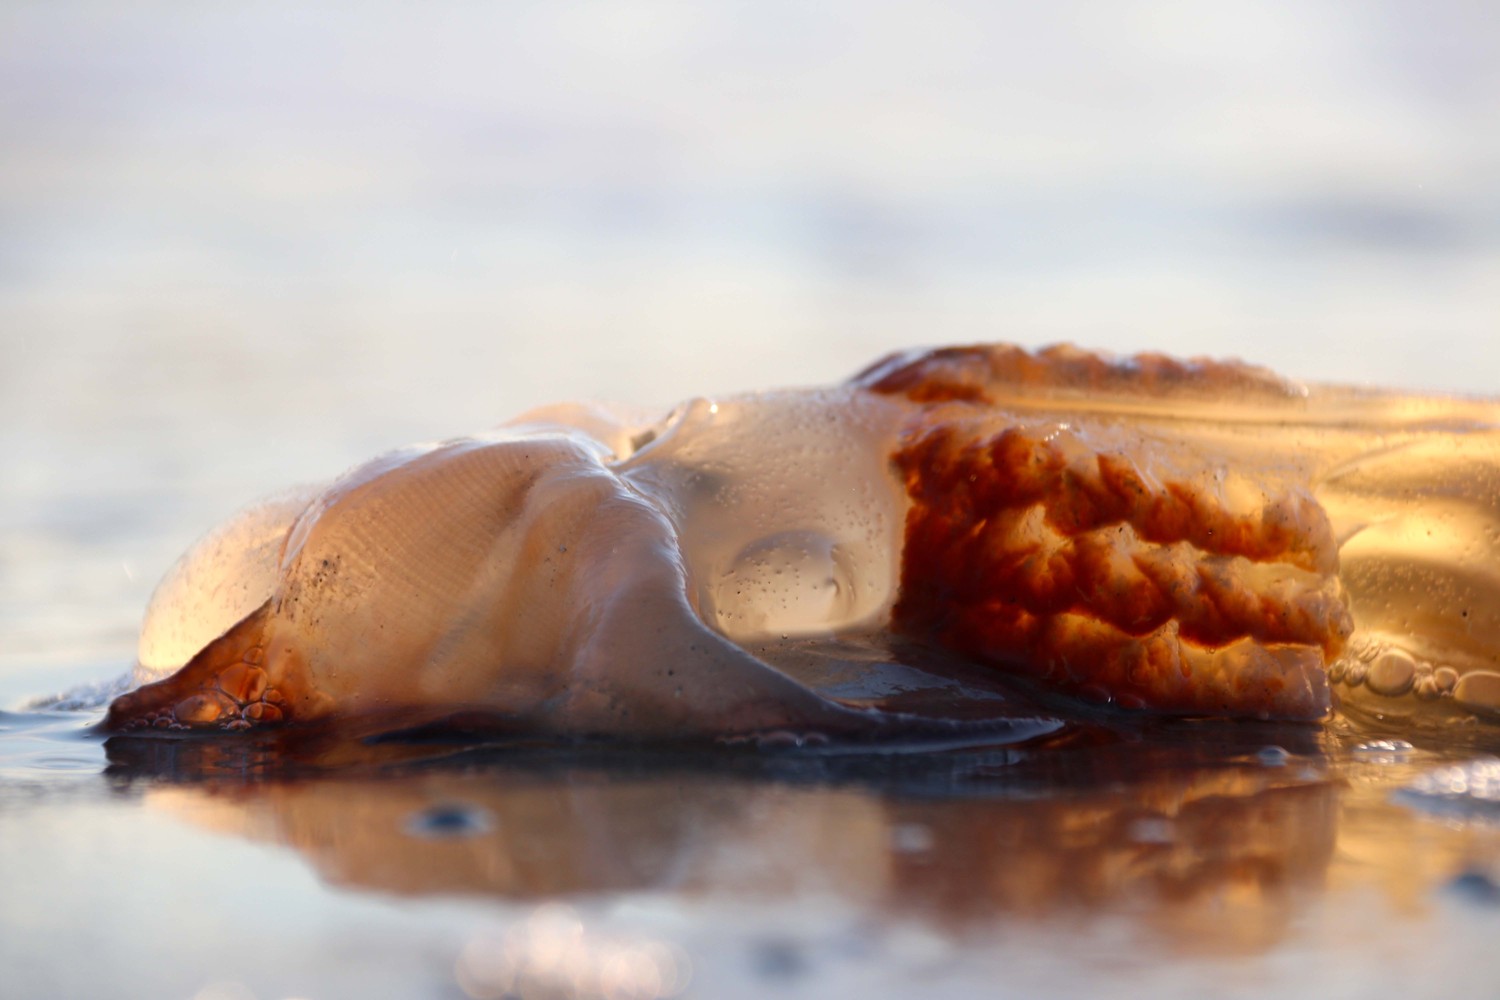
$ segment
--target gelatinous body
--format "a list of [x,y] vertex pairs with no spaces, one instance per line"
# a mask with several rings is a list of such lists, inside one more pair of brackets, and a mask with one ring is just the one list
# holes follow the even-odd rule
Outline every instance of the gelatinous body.
[[983,346],[890,357],[842,386],[690,401],[659,421],[601,407],[559,406],[531,413],[493,433],[385,455],[328,486],[272,500],[234,520],[186,555],[158,589],[141,640],[140,687],[111,706],[112,725],[243,728],[272,722],[382,713],[410,721],[473,710],[560,732],[661,736],[861,729],[890,723],[895,712],[849,694],[848,648],[863,643],[857,674],[867,690],[900,691],[903,668],[942,659],[1069,697],[1176,714],[1318,720],[1336,699],[1377,714],[1427,718],[1500,712],[1500,404],[1333,387],[1301,387],[1244,364]]

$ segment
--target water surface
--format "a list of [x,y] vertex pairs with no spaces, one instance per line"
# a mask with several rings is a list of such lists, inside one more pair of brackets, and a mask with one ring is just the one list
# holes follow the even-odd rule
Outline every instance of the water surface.
[[[99,737],[85,730],[98,713],[42,711],[0,717],[4,966],[16,995],[227,996],[905,996],[1093,996],[1104,990],[1139,996],[1395,996],[1485,992],[1494,982],[1488,943],[1500,929],[1500,807],[1491,799],[1391,793],[1446,763],[1469,760],[1492,739],[1437,751],[1338,727],[1200,724],[1089,726],[1044,745],[919,751],[629,747],[525,741],[477,746],[455,741],[372,744],[292,733],[245,739]],[[88,961],[58,961],[75,948]]]

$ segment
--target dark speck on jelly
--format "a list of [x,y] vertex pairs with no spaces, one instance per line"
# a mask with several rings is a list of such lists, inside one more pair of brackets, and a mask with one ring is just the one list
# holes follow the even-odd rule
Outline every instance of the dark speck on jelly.
[[408,821],[405,830],[412,835],[429,838],[448,838],[472,836],[487,832],[494,827],[490,815],[483,809],[463,804],[443,804],[432,806],[413,814]]

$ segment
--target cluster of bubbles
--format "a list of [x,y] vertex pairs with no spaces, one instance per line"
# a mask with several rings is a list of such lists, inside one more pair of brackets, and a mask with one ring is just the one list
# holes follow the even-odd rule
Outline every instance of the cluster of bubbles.
[[1500,712],[1500,673],[1482,670],[1473,670],[1462,673],[1452,667],[1417,659],[1407,652],[1371,636],[1356,636],[1348,652],[1329,666],[1329,682],[1350,689],[1362,688],[1374,694],[1391,699],[1407,696],[1426,702],[1445,700],[1456,707],[1478,712]]

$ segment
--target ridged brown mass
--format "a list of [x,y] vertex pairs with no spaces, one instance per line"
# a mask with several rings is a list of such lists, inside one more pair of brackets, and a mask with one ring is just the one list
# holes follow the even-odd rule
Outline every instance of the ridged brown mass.
[[1353,627],[1336,575],[1337,553],[1326,514],[1306,490],[1208,462],[1171,439],[1098,421],[1030,420],[996,410],[996,388],[1018,383],[1104,391],[1129,377],[1131,390],[1194,394],[1227,384],[1279,393],[1257,369],[1135,359],[1118,362],[1069,351],[1054,363],[1011,347],[947,350],[866,374],[870,389],[934,403],[916,419],[894,455],[910,498],[895,627],[1088,699],[1170,712],[1309,719],[1322,717],[1329,707],[1324,667],[1342,648]]

